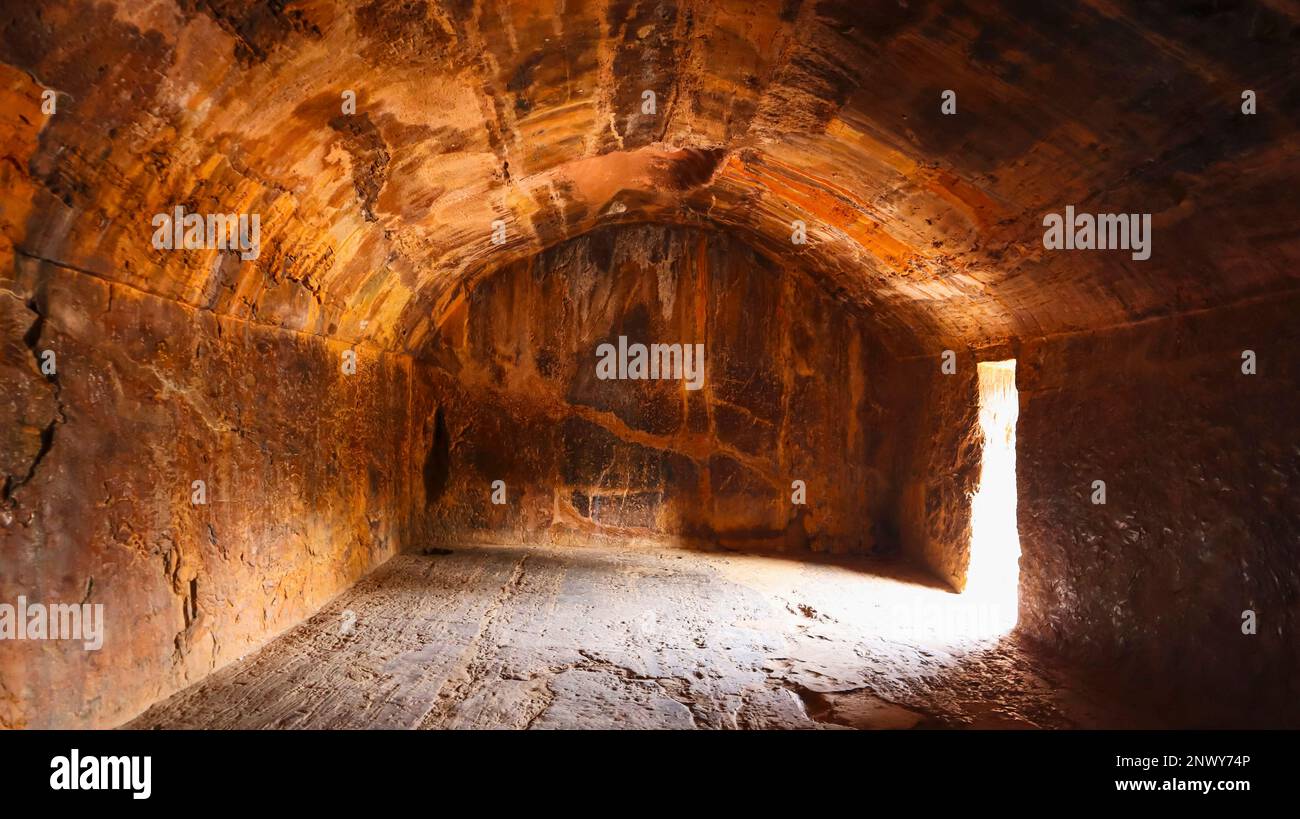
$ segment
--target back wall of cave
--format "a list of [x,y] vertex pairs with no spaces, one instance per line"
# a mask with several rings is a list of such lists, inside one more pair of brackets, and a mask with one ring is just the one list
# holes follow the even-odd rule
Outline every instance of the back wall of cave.
[[[425,421],[423,481],[429,543],[471,539],[579,542],[592,535],[717,544],[730,548],[889,553],[897,548],[894,469],[899,443],[895,405],[889,402],[890,360],[859,315],[833,299],[805,271],[785,269],[726,233],[653,225],[601,229],[477,280],[449,307],[419,367]],[[702,345],[705,367],[699,390],[672,379],[600,379],[598,346],[617,346],[621,336],[627,343]],[[806,490],[797,504],[798,480]]]

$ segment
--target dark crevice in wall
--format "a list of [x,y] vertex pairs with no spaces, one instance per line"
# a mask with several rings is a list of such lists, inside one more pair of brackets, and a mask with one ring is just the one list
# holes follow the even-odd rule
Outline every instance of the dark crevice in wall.
[[429,449],[423,467],[423,477],[427,507],[438,501],[446,491],[450,478],[450,438],[443,408],[439,407],[434,413],[432,435]]
[[[6,476],[3,485],[0,489],[0,501],[8,502],[15,492],[30,482],[35,476],[40,466],[52,448],[57,425],[67,421],[66,411],[62,399],[62,391],[57,374],[51,374],[44,377],[51,385],[55,408],[55,413],[48,423],[39,432],[39,447],[25,475],[15,480],[13,476]],[[41,352],[38,348],[46,319],[45,313],[40,307],[35,298],[26,300],[26,306],[36,316],[31,325],[21,338],[32,354],[37,370],[42,370]]]

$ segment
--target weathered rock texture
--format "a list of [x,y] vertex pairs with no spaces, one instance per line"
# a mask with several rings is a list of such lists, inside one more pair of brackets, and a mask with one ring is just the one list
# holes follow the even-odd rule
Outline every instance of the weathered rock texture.
[[[1300,337],[1295,320],[1300,302],[1293,298],[1098,332],[1025,342],[1020,355],[1019,524],[1022,547],[1021,625],[1026,632],[1073,655],[1119,666],[1159,694],[1188,723],[1300,724],[1300,537],[1300,437],[1295,420],[1300,404]],[[1257,355],[1257,375],[1242,374],[1242,353],[1249,349]],[[1105,481],[1105,505],[1092,503],[1095,480]],[[1254,612],[1256,634],[1243,634],[1244,613]]]
[[[1025,633],[1069,654],[1134,670],[1216,720],[1203,691],[1265,689],[1276,721],[1295,720],[1297,549],[1294,302],[1300,259],[1294,191],[1300,188],[1300,10],[1275,0],[1224,3],[761,0],[457,3],[428,0],[50,0],[0,9],[0,422],[3,545],[0,592],[106,604],[115,643],[96,654],[59,645],[0,645],[0,724],[111,725],[293,624],[394,551],[462,538],[707,540],[760,549],[899,550],[960,589],[969,559],[969,498],[979,471],[974,362],[987,358],[1021,358],[1020,506]],[[623,331],[707,343],[707,389],[590,381],[593,344]],[[1043,249],[1042,217],[1070,205],[1087,212],[1152,214],[1152,255]],[[155,213],[257,213],[262,241],[256,260],[219,250],[164,251],[152,246]],[[1271,719],[1254,700],[1218,698],[1223,720]],[[1259,353],[1259,375],[1240,376],[1238,347]],[[808,482],[807,510],[787,506],[792,479]],[[1085,504],[1093,479],[1108,481],[1108,505]],[[209,504],[189,505],[190,481],[208,479]],[[1244,609],[1258,612],[1259,635],[1239,634]],[[358,375],[340,375],[343,350],[359,352]],[[500,479],[513,502],[492,506],[489,481]],[[958,373],[939,374],[942,350],[957,352]],[[57,375],[37,369],[44,349],[57,353]],[[942,91],[957,92],[957,114],[940,113]],[[1240,113],[1244,89],[1258,96],[1257,114]]]
[[[805,273],[783,269],[726,234],[644,225],[600,230],[503,269],[476,284],[446,315],[427,354],[433,367],[429,395],[423,487],[430,541],[452,545],[465,540],[579,542],[594,535],[647,537],[748,548],[845,552],[894,552],[899,546],[894,511],[897,408],[882,404],[889,359],[857,316],[824,294]],[[601,380],[597,373],[597,347],[625,343],[703,345],[703,386],[693,391],[683,379]],[[503,480],[506,503],[493,504],[492,482]],[[794,481],[804,482],[806,502],[794,503]]]
[[[1150,712],[1115,700],[1115,694],[1025,649],[1016,638],[980,641],[952,638],[929,613],[956,614],[963,601],[895,564],[852,559],[791,564],[756,556],[649,548],[474,546],[439,555],[400,555],[256,656],[230,666],[158,705],[130,724],[134,728],[453,728],[820,729],[1147,727],[1161,724]],[[895,616],[899,606],[914,618]]]
[[[964,351],[961,356],[954,355],[956,371],[944,373],[942,359],[927,357],[911,359],[897,364],[901,374],[890,404],[906,410],[899,415],[901,423],[890,432],[905,442],[900,451],[899,503],[896,510],[904,553],[924,564],[954,589],[962,590],[969,561],[972,517],[970,500],[977,490],[983,441],[978,422],[977,357]],[[987,352],[982,358],[999,358]]]
[[[24,252],[76,265],[147,291],[264,323],[415,349],[434,333],[434,308],[456,298],[462,279],[605,224],[651,220],[723,226],[772,256],[820,271],[834,288],[870,306],[897,346],[934,350],[1107,325],[1243,299],[1295,283],[1298,242],[1278,225],[1300,183],[1300,88],[1294,81],[1299,12],[1280,3],[869,3],[792,0],[631,3],[463,3],[327,0],[285,3],[55,0],[6,8],[0,47],[10,237]],[[216,253],[163,253],[150,248],[150,216],[179,204],[200,210],[261,212],[265,248],[254,264],[217,263]],[[1157,238],[1152,259],[1136,263],[1123,253],[1048,253],[1041,247],[1042,215],[1069,204],[1096,211],[1153,213]],[[59,112],[47,118],[37,106],[44,88],[58,92]],[[1242,89],[1258,94],[1258,114],[1239,114]],[[958,115],[940,113],[942,90],[958,92]],[[792,220],[806,221],[810,243],[790,244]],[[506,245],[491,243],[493,220],[507,223]],[[656,94],[655,114],[642,113],[645,90]],[[356,114],[343,114],[345,91],[355,92]]]
[[[105,647],[87,652],[80,641],[4,641],[0,669],[0,727],[110,726],[252,649],[309,614],[401,548],[411,507],[410,362],[404,357],[360,349],[357,375],[341,374],[342,346],[196,310],[64,268],[24,259],[0,283],[0,341],[4,348],[3,449],[3,501],[0,505],[0,601],[104,605]],[[46,377],[38,368],[39,355],[55,351],[56,374]],[[204,481],[205,504],[195,504],[193,481]]]

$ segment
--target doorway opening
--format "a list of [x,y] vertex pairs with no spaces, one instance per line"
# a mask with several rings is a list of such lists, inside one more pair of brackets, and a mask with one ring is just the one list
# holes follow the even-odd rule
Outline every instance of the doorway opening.
[[979,423],[983,438],[982,462],[978,488],[972,502],[972,532],[970,558],[965,595],[980,608],[981,620],[990,632],[1004,633],[1013,629],[1017,621],[1020,547],[1016,517],[1016,427],[1019,405],[1015,381],[1015,359],[978,363]]

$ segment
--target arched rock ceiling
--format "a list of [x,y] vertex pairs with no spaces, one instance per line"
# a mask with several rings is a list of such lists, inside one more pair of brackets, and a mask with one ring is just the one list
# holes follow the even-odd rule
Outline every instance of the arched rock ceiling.
[[[38,258],[200,307],[293,329],[415,350],[472,278],[599,225],[660,220],[735,230],[772,257],[811,269],[827,286],[880,321],[898,347],[970,344],[1109,325],[1293,288],[1300,254],[1295,201],[1300,182],[1300,7],[1291,2],[989,2],[730,0],[716,2],[448,1],[47,0],[6,4],[0,41],[5,239],[25,265]],[[1153,258],[1134,262],[1126,252],[1049,253],[1042,249],[1042,216],[1070,204],[1092,212],[1152,212],[1155,228]],[[263,250],[256,262],[217,252],[153,250],[151,217],[180,203],[200,212],[260,212]],[[43,88],[59,92],[59,112],[48,120],[38,109]],[[958,115],[938,112],[943,89],[958,91]],[[1240,115],[1240,94],[1255,89],[1261,113]],[[795,218],[808,223],[808,245],[788,240]],[[643,90],[657,93],[657,115],[640,115]],[[491,223],[506,220],[508,243],[491,244]],[[356,91],[357,114],[340,114],[341,93]]]

